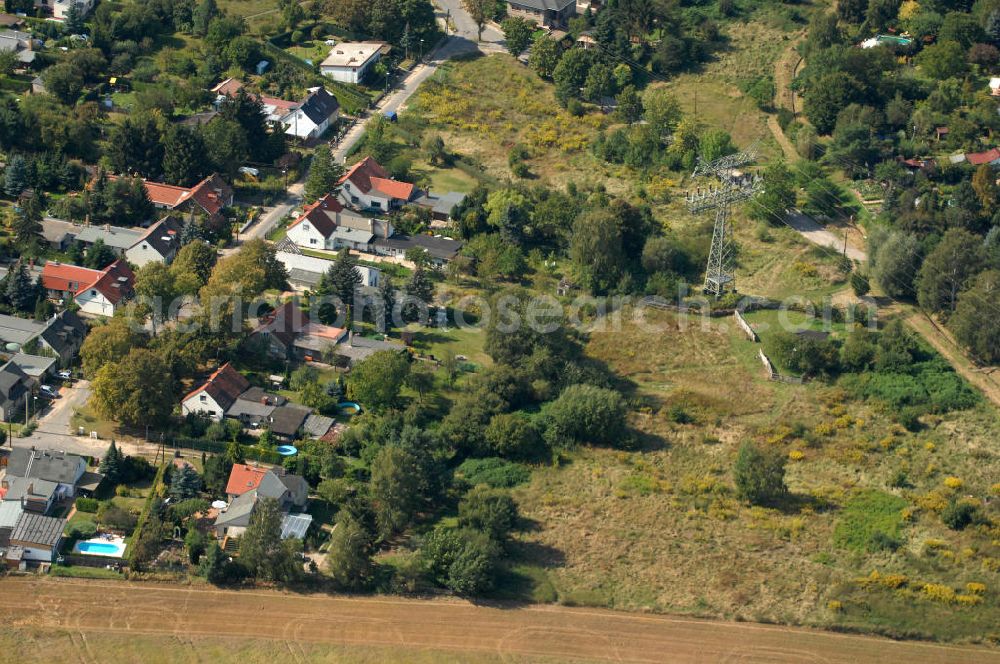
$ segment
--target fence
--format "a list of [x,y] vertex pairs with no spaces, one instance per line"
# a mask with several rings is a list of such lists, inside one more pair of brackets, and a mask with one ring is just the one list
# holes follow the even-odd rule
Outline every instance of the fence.
[[66,553],[59,556],[61,563],[68,566],[80,566],[96,568],[104,568],[111,565],[117,568],[127,567],[127,563],[121,559],[110,558],[105,556],[99,556],[74,553]]
[[739,311],[738,310],[733,312],[738,325],[746,334],[752,342],[759,342],[759,338],[756,332],[752,328]]
[[764,366],[770,380],[792,384],[803,384],[804,378],[800,376],[783,375],[779,373],[771,361],[766,355],[762,349],[758,349],[759,358]]

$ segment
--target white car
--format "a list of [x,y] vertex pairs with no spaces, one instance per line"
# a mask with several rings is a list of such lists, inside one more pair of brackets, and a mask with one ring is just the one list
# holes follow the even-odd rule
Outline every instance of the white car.
[[52,386],[46,385],[40,385],[40,391],[43,396],[54,399],[58,397],[58,393]]
[[58,372],[57,376],[63,380],[68,380],[72,378],[72,372],[68,370],[63,370]]

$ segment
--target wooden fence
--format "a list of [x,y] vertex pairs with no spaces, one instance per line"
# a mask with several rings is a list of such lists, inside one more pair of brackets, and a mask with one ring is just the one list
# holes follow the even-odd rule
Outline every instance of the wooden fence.
[[739,326],[752,342],[759,342],[759,338],[756,332],[752,328],[739,311],[738,310],[733,312],[734,316]]

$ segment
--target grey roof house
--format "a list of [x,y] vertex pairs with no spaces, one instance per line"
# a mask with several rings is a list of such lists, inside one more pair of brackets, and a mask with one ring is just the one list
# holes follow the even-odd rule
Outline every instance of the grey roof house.
[[[9,361],[0,368],[0,415],[3,421],[8,422],[20,415],[25,405],[27,396],[30,392],[31,378],[13,362]],[[8,466],[8,475],[11,472]]]
[[61,451],[19,448],[11,450],[8,460],[7,477],[31,478],[49,481],[58,485],[56,499],[75,496],[78,488],[88,492],[95,489],[103,477],[99,474],[87,472],[87,462],[83,457]]
[[[228,506],[220,513],[215,522],[216,537],[220,538],[240,536],[249,524],[254,510],[262,499],[273,499],[277,501],[280,509],[286,513],[293,509],[302,510],[307,506],[309,487],[305,479],[298,475],[237,464],[232,470],[227,491],[232,498]],[[234,495],[237,490],[242,492]]]
[[540,27],[555,28],[566,28],[570,19],[576,15],[576,0],[507,0],[507,10],[509,15],[516,16],[538,23]]
[[13,529],[11,535],[7,558],[8,565],[14,563],[18,564],[22,561],[47,562],[53,562],[57,553],[62,537],[65,521],[61,519],[28,512],[24,512]]

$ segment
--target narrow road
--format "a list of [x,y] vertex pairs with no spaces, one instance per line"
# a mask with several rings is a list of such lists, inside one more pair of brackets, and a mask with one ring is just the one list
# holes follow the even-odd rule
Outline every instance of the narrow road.
[[[455,599],[419,600],[388,596],[353,597],[258,590],[229,591],[208,587],[8,576],[0,579],[0,595],[17,600],[0,603],[0,622],[18,629],[70,630],[100,644],[100,634],[129,634],[137,644],[143,636],[170,637],[170,649],[199,651],[194,639],[210,641],[221,638],[284,642],[292,653],[302,643],[362,647],[391,647],[400,652],[434,652],[450,660],[471,661],[484,656],[510,661],[669,662],[673,664],[719,662],[783,664],[842,662],[857,664],[904,662],[908,664],[1000,664],[1000,652],[994,649],[913,642],[767,625],[702,620],[684,617],[545,605],[479,605]],[[135,661],[130,653],[110,648],[101,651],[101,662]],[[31,653],[43,647],[44,635],[32,638]],[[221,664],[231,662],[222,655]]]

